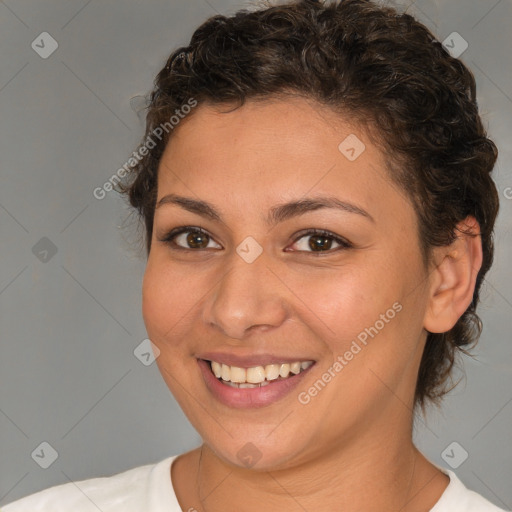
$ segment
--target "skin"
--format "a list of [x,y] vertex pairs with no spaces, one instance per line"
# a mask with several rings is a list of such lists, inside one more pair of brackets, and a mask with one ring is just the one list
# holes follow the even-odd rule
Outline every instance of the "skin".
[[[162,158],[158,178],[158,200],[170,193],[210,202],[223,215],[220,223],[169,203],[156,208],[152,244],[143,283],[143,315],[149,337],[161,353],[156,360],[164,380],[204,442],[201,447],[179,456],[172,465],[170,476],[182,509],[212,512],[236,510],[265,511],[429,511],[449,484],[449,478],[432,465],[412,443],[412,415],[415,384],[427,333],[448,331],[470,304],[482,256],[480,238],[462,235],[450,246],[435,249],[430,269],[423,266],[417,233],[416,214],[407,196],[391,182],[382,152],[356,125],[311,101],[298,97],[257,103],[252,101],[235,110],[202,104],[176,128]],[[250,409],[231,408],[216,401],[206,387],[197,363],[198,354],[212,350],[246,355],[269,352],[317,361],[298,389],[271,405]],[[297,394],[311,387],[366,327],[372,326],[397,301],[403,309],[305,406],[298,401]],[[269,228],[264,218],[272,206],[299,198],[332,195],[361,207],[373,217],[373,222],[362,215],[323,208],[287,220]],[[161,241],[172,228],[188,225],[202,227],[209,234],[207,249],[191,249],[184,234],[174,242],[190,250],[173,249],[171,243]],[[297,236],[298,231],[310,228],[325,229],[349,241],[354,247],[340,250],[334,240],[320,255],[307,245],[313,235]],[[349,161],[337,147],[349,134],[355,134],[367,147],[355,161]],[[246,263],[235,250],[248,235],[254,238],[264,251],[253,263]],[[245,467],[236,454],[248,441],[255,445],[262,457],[253,468]],[[465,224],[478,233],[478,223],[468,217]]]

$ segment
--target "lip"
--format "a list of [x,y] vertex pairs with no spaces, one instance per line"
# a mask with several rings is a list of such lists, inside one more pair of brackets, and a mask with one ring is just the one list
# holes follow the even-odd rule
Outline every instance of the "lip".
[[[280,400],[286,396],[298,386],[304,377],[315,364],[297,374],[282,380],[276,380],[263,387],[249,388],[240,389],[231,387],[222,383],[215,376],[211,370],[210,363],[202,359],[198,359],[198,363],[206,385],[208,389],[215,398],[224,405],[235,408],[258,408],[270,405]],[[254,359],[251,359],[251,364],[253,364]]]
[[281,356],[267,353],[261,354],[255,354],[248,356],[242,356],[225,352],[209,352],[195,356],[199,359],[213,361],[231,366],[234,366],[242,368],[249,368],[259,366],[265,366],[271,364],[289,363],[298,362],[311,361],[315,362],[314,360],[307,357],[302,358],[298,357],[291,358],[288,356]]

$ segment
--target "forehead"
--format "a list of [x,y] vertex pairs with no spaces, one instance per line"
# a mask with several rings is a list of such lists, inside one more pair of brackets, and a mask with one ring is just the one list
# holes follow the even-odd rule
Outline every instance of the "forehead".
[[188,144],[196,145],[196,149],[206,141],[217,142],[219,150],[225,147],[233,151],[239,148],[256,150],[263,147],[268,150],[278,147],[289,157],[305,153],[316,147],[316,153],[329,147],[336,149],[344,133],[358,135],[363,138],[362,129],[356,125],[355,120],[340,115],[313,100],[300,97],[288,97],[283,99],[269,98],[258,100],[249,100],[243,106],[202,104],[181,124],[171,140],[170,147],[173,140],[180,139],[180,143],[185,139]]
[[275,203],[287,199],[294,199],[310,194],[339,194],[340,198],[357,200],[363,208],[374,211],[377,217],[383,209],[403,208],[404,198],[391,181],[385,158],[381,150],[371,142],[365,132],[353,121],[313,101],[302,98],[288,98],[279,100],[249,101],[241,107],[202,104],[187,118],[182,121],[173,134],[161,160],[159,171],[158,199],[171,192],[200,196],[213,202],[222,192],[224,200],[228,194],[237,208],[248,201]]

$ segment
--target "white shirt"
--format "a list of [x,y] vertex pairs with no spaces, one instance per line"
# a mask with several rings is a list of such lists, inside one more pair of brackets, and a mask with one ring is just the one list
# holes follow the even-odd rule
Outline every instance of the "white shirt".
[[[100,511],[105,512],[182,512],[172,485],[170,467],[177,454],[157,463],[136,467],[109,477],[94,478],[80,481],[61,484],[43,490],[11,503],[1,508],[0,512],[96,512]],[[438,468],[450,477],[450,483],[437,503],[429,512],[506,512],[494,505],[475,492],[468,490],[453,472],[444,468]],[[194,512],[193,504],[186,512]]]

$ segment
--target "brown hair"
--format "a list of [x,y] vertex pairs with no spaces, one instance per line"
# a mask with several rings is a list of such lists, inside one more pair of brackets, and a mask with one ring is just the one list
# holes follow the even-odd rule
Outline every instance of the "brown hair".
[[[146,252],[150,252],[157,187],[157,168],[173,129],[168,120],[190,102],[243,105],[247,99],[256,100],[294,93],[315,100],[337,112],[343,112],[375,134],[388,158],[392,179],[407,192],[418,216],[420,247],[427,267],[432,247],[448,245],[456,239],[457,224],[471,214],[479,222],[483,259],[471,304],[452,329],[444,333],[428,333],[415,391],[415,404],[424,408],[427,399],[437,404],[447,391],[447,383],[458,351],[464,352],[479,339],[482,324],[476,312],[480,286],[493,260],[493,229],[499,206],[498,193],[490,174],[497,158],[497,146],[487,137],[478,112],[474,77],[463,63],[449,54],[427,28],[409,15],[388,7],[382,7],[369,0],[346,0],[329,5],[315,0],[295,0],[284,5],[268,6],[255,11],[240,11],[230,17],[218,15],[209,19],[194,32],[189,45],[173,52],[156,78],[148,108],[143,146],[153,134],[154,147],[132,166],[127,181],[118,187],[145,222],[146,234]],[[165,126],[161,140],[154,136],[155,130]]]

